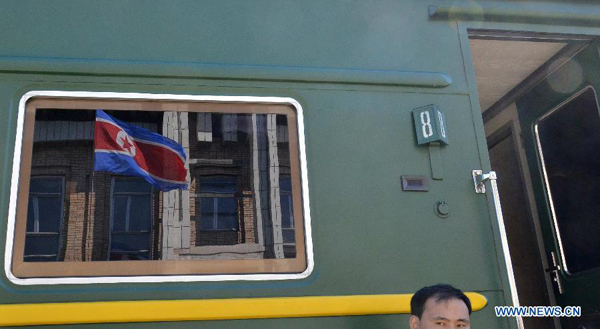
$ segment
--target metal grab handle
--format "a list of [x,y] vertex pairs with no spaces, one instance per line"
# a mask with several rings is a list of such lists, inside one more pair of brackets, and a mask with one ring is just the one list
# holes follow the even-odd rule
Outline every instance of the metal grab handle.
[[550,255],[552,259],[553,266],[549,268],[545,269],[545,272],[550,273],[551,278],[552,280],[556,285],[557,291],[558,289],[559,294],[563,294],[564,292],[561,279],[560,280],[559,272],[561,269],[561,267],[558,262],[556,258],[556,254],[553,250]]
[[[476,193],[482,194],[486,193],[485,183],[489,181],[491,187],[499,230],[505,265],[507,272],[511,297],[514,306],[516,307],[520,306],[514,274],[506,232],[497,184],[497,177],[496,172],[492,171],[485,174],[480,170],[473,170],[472,173]],[[517,316],[516,319],[518,329],[524,329],[523,320],[521,316]]]

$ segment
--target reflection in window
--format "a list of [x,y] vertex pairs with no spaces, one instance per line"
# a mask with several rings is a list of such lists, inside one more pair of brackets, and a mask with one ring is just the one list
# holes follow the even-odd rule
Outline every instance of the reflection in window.
[[58,257],[62,219],[63,205],[63,177],[32,177],[30,183],[30,187],[27,218],[27,226],[25,250],[25,261],[56,261]]
[[597,199],[600,194],[600,118],[595,93],[591,87],[538,122],[537,128],[539,141],[553,205],[557,232],[560,237],[568,271],[574,273],[594,268],[600,266],[600,204]]
[[237,200],[235,194],[237,191],[236,177],[219,176],[221,177],[202,177],[200,181],[201,201],[201,226],[202,230],[238,230],[237,205]]
[[295,231],[293,209],[293,201],[291,177],[286,175],[280,177],[279,185],[280,189],[281,215],[282,221],[282,233],[284,249],[284,254],[286,258],[293,258],[296,256],[295,243]]
[[293,202],[291,186],[291,180],[289,176],[281,176],[280,179],[280,193],[281,207],[282,221],[283,239],[284,243],[294,243],[295,239],[294,234]]
[[[190,112],[157,110],[156,101],[137,101],[105,100],[101,104],[112,103],[104,113],[129,124],[167,138],[180,145],[186,155],[184,163],[189,189],[175,189],[163,192],[138,177],[121,175],[110,171],[94,171],[95,152],[94,147],[96,110],[102,107],[92,100],[78,101],[79,110],[60,109],[72,106],[72,102],[54,98],[34,101],[35,125],[25,127],[25,133],[33,137],[24,141],[31,151],[31,165],[35,173],[65,177],[33,177],[27,172],[20,183],[31,183],[30,199],[18,208],[16,238],[27,246],[15,252],[14,268],[22,266],[21,275],[57,277],[67,274],[86,276],[109,275],[165,275],[263,273],[301,273],[306,267],[305,241],[296,238],[296,233],[303,235],[302,215],[294,213],[294,203],[301,199],[291,181],[299,181],[299,148],[293,107],[264,104],[248,106],[229,104],[185,103]],[[168,172],[171,168],[154,154],[145,154],[147,149],[137,143],[135,159]],[[45,261],[45,264],[25,264],[26,261]],[[43,266],[43,270],[32,268],[27,265]],[[118,143],[119,132],[113,139]]]
[[152,199],[152,186],[143,180],[115,178],[113,181],[111,235],[109,260],[146,260],[151,259],[151,243],[152,213],[151,209]]

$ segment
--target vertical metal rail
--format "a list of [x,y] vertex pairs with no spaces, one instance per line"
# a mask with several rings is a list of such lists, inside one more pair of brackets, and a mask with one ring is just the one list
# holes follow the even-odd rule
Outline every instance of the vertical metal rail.
[[[513,306],[518,307],[520,306],[514,274],[506,232],[497,184],[497,177],[496,172],[492,171],[484,175],[481,170],[473,170],[472,174],[474,181],[476,193],[480,193],[484,194],[486,191],[485,186],[485,182],[489,181],[491,186],[495,209],[499,230],[505,265],[507,272],[512,302],[513,302]],[[521,316],[516,316],[517,328],[524,329],[523,320]]]

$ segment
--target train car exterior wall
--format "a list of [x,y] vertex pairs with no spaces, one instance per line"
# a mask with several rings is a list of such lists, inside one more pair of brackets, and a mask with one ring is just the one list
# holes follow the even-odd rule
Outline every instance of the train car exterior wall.
[[[468,48],[467,28],[522,30],[538,32],[600,34],[600,6],[591,2],[433,1],[240,1],[218,2],[184,0],[175,2],[40,1],[3,1],[0,16],[0,245],[6,245],[19,101],[29,91],[78,91],[155,94],[291,97],[303,106],[310,207],[315,268],[309,277],[300,280],[89,284],[19,285],[0,274],[0,305],[102,301],[191,300],[275,297],[404,294],[438,282],[448,282],[466,291],[479,292],[487,298],[487,307],[471,315],[473,328],[514,328],[514,319],[495,317],[493,306],[512,304],[500,241],[500,233],[489,198],[474,193],[471,169],[490,170],[472,66]],[[432,175],[428,147],[417,147],[411,110],[429,104],[438,104],[446,115],[450,145],[441,148],[443,179],[431,179],[428,193],[402,191],[400,175]],[[202,322],[207,328],[390,328],[407,327],[408,314],[372,315],[359,316],[279,319],[248,319]],[[131,328],[196,327],[198,322],[128,323]],[[449,202],[452,212],[448,218],[437,217],[432,207],[439,201]],[[65,258],[85,257],[77,243],[66,241]],[[34,162],[53,165],[59,159],[42,157],[53,149],[43,148]],[[84,142],[70,141],[75,156],[89,154]],[[70,211],[77,212],[82,201],[73,193]],[[57,174],[40,169],[39,174]],[[73,172],[73,179],[84,179]],[[120,324],[97,324],[108,327]]]

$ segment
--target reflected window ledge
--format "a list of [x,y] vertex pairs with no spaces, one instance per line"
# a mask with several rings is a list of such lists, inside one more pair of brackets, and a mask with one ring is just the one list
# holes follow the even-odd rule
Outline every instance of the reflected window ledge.
[[179,255],[209,255],[223,253],[237,253],[242,254],[263,252],[265,251],[265,247],[258,244],[236,244],[238,245],[218,246],[203,246],[193,247],[189,249],[179,251]]

